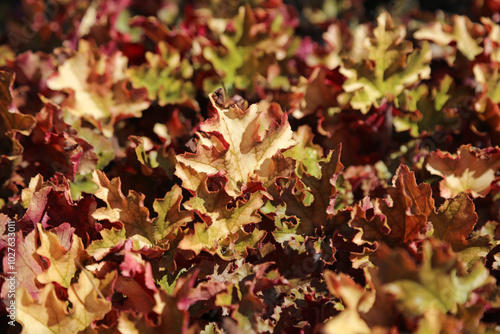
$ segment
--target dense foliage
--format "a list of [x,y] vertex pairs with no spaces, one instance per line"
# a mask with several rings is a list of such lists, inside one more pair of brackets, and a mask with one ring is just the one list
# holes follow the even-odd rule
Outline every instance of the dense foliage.
[[[492,333],[500,329],[500,90],[500,6],[493,0],[463,2],[441,1],[443,12],[427,1],[393,1],[387,6],[364,0],[330,0],[293,3],[280,0],[200,0],[196,1],[110,0],[29,0],[4,6],[0,67],[0,236],[2,318],[16,315],[9,332],[46,333]],[[10,310],[12,272],[15,276],[15,313]]]

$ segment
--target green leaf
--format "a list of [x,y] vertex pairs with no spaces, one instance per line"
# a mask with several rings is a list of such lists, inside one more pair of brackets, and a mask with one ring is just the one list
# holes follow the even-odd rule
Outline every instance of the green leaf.
[[183,273],[187,272],[187,268],[181,268],[177,273],[177,274],[173,281],[169,285],[168,281],[169,275],[164,275],[161,280],[160,279],[157,283],[161,286],[162,289],[166,291],[169,296],[173,296],[175,287],[179,278]]
[[483,86],[481,87],[487,96],[491,99],[493,103],[500,103],[500,79],[499,68],[498,64],[486,64],[482,63],[474,65],[473,70],[475,80]]
[[[452,255],[435,243],[427,241],[423,245],[423,263],[416,268],[408,268],[401,264],[391,272],[383,271],[384,280],[389,280],[384,286],[385,291],[394,295],[402,311],[409,316],[421,315],[430,310],[435,309],[444,313],[449,312],[456,314],[459,306],[465,304],[469,299],[471,292],[487,283],[490,279],[489,272],[482,263],[478,263],[470,272],[464,272],[462,264],[456,260],[456,256]],[[381,262],[394,261],[389,257],[385,257]]]
[[378,26],[373,30],[374,38],[369,42],[368,51],[368,57],[361,62],[352,63],[346,61],[340,72],[348,78],[343,87],[346,93],[352,93],[350,103],[352,107],[366,114],[372,105],[379,107],[386,99],[397,104],[397,97],[402,94],[423,79],[429,78],[430,72],[431,51],[428,43],[424,43],[421,50],[414,51],[410,42],[404,40],[406,32],[403,26],[394,27],[391,18],[388,13],[382,13],[377,20]]
[[174,105],[181,105],[195,110],[199,110],[199,106],[196,100],[196,90],[192,80],[194,69],[187,58],[182,58],[180,52],[170,45],[161,40],[157,45],[158,55],[147,51],[146,56],[147,64],[128,68],[127,73],[133,85],[138,88],[146,88],[150,100],[158,100],[159,106]]
[[[135,150],[137,158],[141,164],[149,169],[153,169],[159,166],[159,164],[157,160],[158,152],[152,149],[153,145],[152,141],[148,137],[130,136],[129,139],[133,142],[135,146]],[[149,153],[146,152],[149,151]]]
[[[449,44],[455,42],[457,47],[452,50],[459,50],[469,61],[474,60],[476,56],[482,53],[483,49],[480,45],[482,38],[478,36],[478,33],[481,29],[478,24],[473,24],[468,17],[460,15],[453,15],[451,26],[441,22],[433,22],[421,28],[414,33],[414,38],[422,40],[428,40],[442,47],[446,53]],[[455,60],[456,54],[454,53],[446,55],[452,64]]]
[[285,156],[294,158],[297,162],[296,169],[297,175],[302,176],[304,172],[315,177],[320,177],[319,161],[323,155],[323,149],[318,145],[313,144],[313,134],[311,128],[306,125],[302,125],[293,134],[293,138],[298,144],[283,153]]

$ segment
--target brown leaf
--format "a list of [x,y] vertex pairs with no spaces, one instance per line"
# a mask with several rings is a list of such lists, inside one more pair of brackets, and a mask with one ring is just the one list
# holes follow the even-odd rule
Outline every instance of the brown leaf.
[[407,166],[401,165],[398,169],[393,180],[394,186],[387,189],[394,204],[390,207],[385,201],[381,201],[380,206],[381,210],[386,217],[388,226],[391,230],[390,235],[391,239],[406,243],[417,238],[421,232],[426,228],[428,217],[434,210],[434,200],[432,197],[432,191],[430,185],[426,184],[417,185],[414,173],[409,170]]
[[[326,224],[329,218],[334,212],[333,207],[337,192],[335,184],[337,175],[344,168],[340,161],[341,145],[338,145],[335,149],[330,152],[326,160],[319,163],[321,170],[321,176],[317,178],[304,172],[303,177],[296,183],[293,190],[289,188],[284,190],[281,199],[287,203],[286,212],[287,215],[295,215],[300,221],[297,232],[309,234],[314,232],[315,229]],[[313,202],[309,205],[304,204],[305,192],[310,192],[314,198]]]
[[352,220],[348,223],[353,227],[362,229],[362,234],[361,238],[365,241],[372,242],[385,240],[389,239],[388,235],[390,231],[388,227],[385,224],[385,220],[383,216],[379,214],[375,213],[375,208],[368,202],[369,206],[365,204],[363,207],[356,205],[354,207]]
[[99,186],[99,190],[94,195],[107,203],[107,208],[99,208],[91,215],[96,219],[107,219],[113,222],[119,221],[123,223],[127,232],[128,237],[138,234],[147,238],[151,241],[154,241],[153,232],[153,226],[149,217],[149,211],[144,205],[144,195],[132,190],[131,190],[126,198],[121,191],[121,182],[119,178],[115,178],[110,181],[103,172],[96,170],[93,174],[94,182]]
[[23,114],[18,112],[12,112],[15,110],[9,110],[11,106],[12,102],[11,87],[15,77],[14,74],[3,71],[0,71],[0,120],[1,118],[0,127],[0,136],[5,136],[7,131],[16,130],[26,135],[28,134],[35,124],[35,120],[32,116]]
[[450,243],[455,251],[457,251],[467,243],[466,238],[473,230],[478,218],[473,201],[465,193],[461,193],[452,199],[448,199],[444,204],[442,204],[437,213],[432,213],[429,218],[434,227],[434,236]]

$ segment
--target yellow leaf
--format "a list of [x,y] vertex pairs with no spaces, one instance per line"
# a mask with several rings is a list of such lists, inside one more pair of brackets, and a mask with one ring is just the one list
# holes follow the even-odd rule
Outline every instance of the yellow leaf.
[[49,268],[38,275],[37,278],[40,283],[46,283],[56,282],[60,284],[64,287],[69,287],[72,279],[77,270],[75,262],[77,260],[83,255],[83,244],[81,239],[73,233],[71,246],[69,250],[65,249],[61,244],[56,234],[49,231],[45,231],[39,223],[38,225],[38,229],[41,242],[41,246],[36,251],[39,255],[43,256],[49,260],[50,264]]
[[185,235],[179,244],[179,248],[192,250],[198,254],[201,250],[206,250],[213,253],[223,240],[241,231],[242,227],[247,224],[259,222],[261,218],[257,211],[263,206],[262,193],[253,193],[247,203],[242,203],[238,202],[235,208],[231,209],[226,209],[227,198],[219,195],[222,191],[218,193],[209,193],[205,187],[205,191],[199,191],[198,196],[193,198],[185,205],[199,214],[208,217],[211,222],[210,227],[203,223],[198,223],[193,226],[195,230],[194,234]]
[[20,287],[16,294],[16,304],[17,308],[16,321],[22,324],[24,333],[32,333],[43,334],[48,333],[52,334],[62,332],[60,321],[67,316],[66,303],[58,298],[53,284],[47,284],[40,293],[36,302],[24,287]]
[[71,313],[66,320],[69,324],[65,327],[65,331],[69,333],[75,333],[83,330],[89,326],[93,321],[101,319],[111,310],[112,306],[110,301],[102,298],[103,297],[99,290],[100,280],[94,277],[87,271],[83,271],[80,275],[78,282],[70,286],[68,290],[68,299],[72,305]]
[[58,298],[53,284],[49,284],[45,286],[39,295],[37,300],[33,299],[24,287],[19,288],[16,296],[17,304],[17,316],[16,320],[23,325],[24,332],[29,333],[76,333],[87,329],[90,333],[95,331],[88,327],[95,321],[102,319],[111,309],[111,302],[104,299],[99,291],[99,287],[100,281],[85,270],[80,276],[78,282],[70,286],[68,290],[68,299],[73,307],[68,311],[66,303]]
[[373,30],[374,38],[367,41],[368,56],[359,62],[347,59],[340,71],[347,79],[343,86],[346,93],[352,94],[350,101],[352,107],[366,114],[372,106],[379,107],[386,99],[398,106],[398,97],[422,79],[429,78],[431,70],[429,64],[432,57],[429,43],[424,43],[421,50],[413,50],[411,42],[405,40],[406,30],[403,26],[394,26],[389,13],[382,13],[377,19],[377,27]]

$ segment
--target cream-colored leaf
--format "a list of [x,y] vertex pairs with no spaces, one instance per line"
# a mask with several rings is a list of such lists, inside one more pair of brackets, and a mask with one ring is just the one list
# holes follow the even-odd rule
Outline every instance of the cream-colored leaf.
[[[226,188],[229,194],[236,197],[241,194],[241,188],[263,165],[267,159],[271,159],[274,155],[293,146],[295,142],[292,138],[292,131],[285,114],[281,118],[281,124],[274,123],[261,137],[260,130],[262,125],[267,123],[266,116],[262,114],[257,105],[251,105],[247,110],[242,110],[235,106],[224,108],[215,102],[216,96],[212,93],[210,100],[217,113],[217,116],[203,123],[200,127],[202,133],[198,134],[199,140],[196,154],[188,153],[177,156],[178,163],[176,173],[183,181],[183,187],[195,191],[194,185],[199,185],[199,181],[192,182],[189,176],[193,173],[185,169],[189,167],[198,173],[209,175],[220,173],[228,177]],[[224,150],[220,150],[223,146]]]

